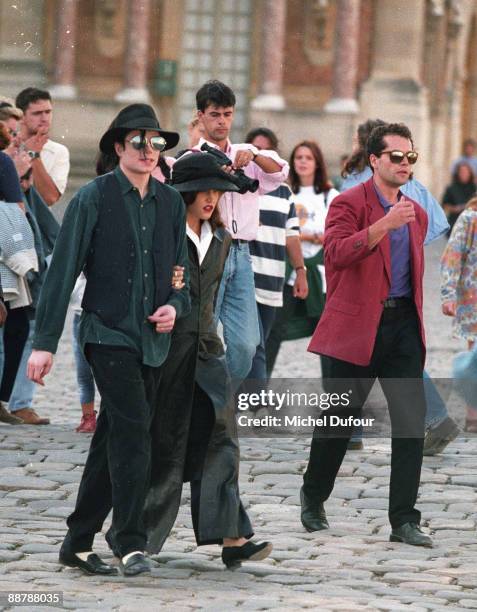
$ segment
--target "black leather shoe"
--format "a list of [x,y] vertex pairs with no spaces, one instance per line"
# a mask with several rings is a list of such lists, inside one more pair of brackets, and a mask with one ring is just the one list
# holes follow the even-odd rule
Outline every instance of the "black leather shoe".
[[400,542],[415,546],[420,546],[432,548],[433,544],[432,539],[427,535],[423,533],[418,524],[410,522],[408,522],[397,528],[392,530],[390,537],[390,541],[395,542]]
[[136,553],[129,558],[126,563],[123,563],[122,559],[120,560],[119,565],[122,571],[125,576],[132,576],[151,571],[151,567],[149,562],[143,553]]
[[60,549],[59,560],[60,563],[69,567],[77,568],[89,575],[117,575],[118,571],[116,567],[106,564],[97,554],[93,553],[89,554],[86,561],[81,560],[75,553],[65,551]]
[[274,546],[269,542],[263,542],[256,544],[250,541],[241,546],[235,547],[223,547],[222,552],[222,560],[227,568],[239,567],[242,561],[246,561],[248,560],[255,561],[262,560],[269,556]]
[[328,529],[329,525],[324,508],[323,503],[311,504],[307,498],[302,487],[300,490],[301,512],[301,521],[303,525],[308,532],[311,532]]

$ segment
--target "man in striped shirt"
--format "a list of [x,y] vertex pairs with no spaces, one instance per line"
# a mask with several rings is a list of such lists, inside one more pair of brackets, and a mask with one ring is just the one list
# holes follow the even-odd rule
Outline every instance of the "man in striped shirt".
[[[297,273],[293,291],[295,297],[306,299],[308,292],[306,274],[299,237],[299,224],[294,204],[289,201],[291,191],[287,185],[282,184],[275,190],[259,198],[260,222],[255,241],[248,242],[254,274],[255,288],[260,331],[260,344],[257,348],[248,379],[267,380],[265,344],[274,322],[277,311],[283,305],[283,288],[285,277],[285,260],[287,252],[291,264]],[[278,142],[276,135],[267,128],[257,128],[248,133],[245,141],[260,150],[277,150]]]

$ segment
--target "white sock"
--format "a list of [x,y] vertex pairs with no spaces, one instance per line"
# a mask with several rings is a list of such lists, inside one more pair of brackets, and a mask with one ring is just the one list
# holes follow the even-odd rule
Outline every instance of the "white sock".
[[122,563],[125,565],[129,558],[136,554],[140,554],[142,555],[144,554],[143,551],[134,551],[130,553],[129,553],[123,557],[122,558]]
[[91,549],[90,551],[77,553],[74,553],[79,559],[85,562],[86,562],[89,555],[93,554],[93,552]]

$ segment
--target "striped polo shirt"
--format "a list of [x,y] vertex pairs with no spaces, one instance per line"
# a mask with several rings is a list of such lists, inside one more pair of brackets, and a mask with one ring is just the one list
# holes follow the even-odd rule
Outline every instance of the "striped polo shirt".
[[285,274],[286,239],[291,236],[299,236],[299,224],[294,205],[290,200],[291,192],[287,185],[280,185],[277,189],[259,198],[260,216],[260,223],[257,233],[256,240],[249,242],[249,246],[254,274],[256,299],[259,303],[280,308],[283,304],[283,289]]

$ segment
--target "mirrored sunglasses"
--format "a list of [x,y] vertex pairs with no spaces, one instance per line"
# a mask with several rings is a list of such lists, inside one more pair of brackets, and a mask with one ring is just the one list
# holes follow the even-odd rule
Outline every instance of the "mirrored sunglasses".
[[146,148],[147,144],[155,150],[159,151],[163,151],[167,145],[166,139],[161,136],[154,136],[149,138],[139,135],[137,135],[126,141],[132,145],[134,149],[139,150]]
[[389,156],[391,163],[396,164],[400,164],[406,156],[408,162],[412,165],[416,163],[418,159],[418,153],[415,151],[409,151],[405,153],[401,151],[397,150],[391,150],[387,151],[382,151],[381,155],[386,154]]

